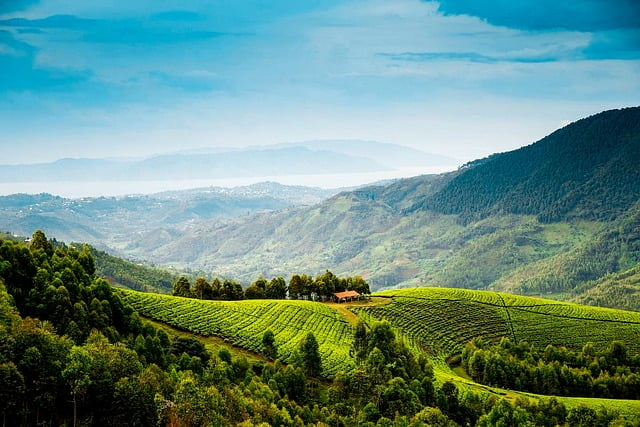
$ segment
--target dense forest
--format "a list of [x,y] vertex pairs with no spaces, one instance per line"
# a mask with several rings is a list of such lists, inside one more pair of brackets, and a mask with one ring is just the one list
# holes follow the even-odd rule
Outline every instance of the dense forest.
[[604,409],[597,411],[584,406],[568,409],[555,399],[508,401],[459,389],[451,382],[434,382],[432,367],[425,357],[397,338],[389,323],[359,324],[354,331],[353,355],[357,363],[353,370],[338,373],[331,383],[317,378],[321,362],[314,336],[310,333],[299,342],[297,360],[290,365],[268,359],[277,353],[267,330],[263,338],[263,359],[234,355],[226,347],[211,355],[196,337],[171,336],[143,321],[102,278],[95,277],[95,261],[88,248],[76,248],[52,242],[38,230],[29,244],[0,239],[0,408],[4,425],[132,425],[147,426],[168,425],[201,426],[205,425],[372,426],[541,425],[639,425],[637,420],[622,420],[615,412]]
[[448,214],[459,214],[463,222],[467,223],[490,215],[507,213],[536,215],[542,223],[569,219],[612,220],[623,213],[640,198],[640,107],[608,111],[580,120],[553,133],[534,144],[514,151],[494,155],[465,165],[459,174],[440,191],[420,203],[416,208],[429,209]]
[[498,344],[492,345],[487,341],[477,339],[468,344],[462,352],[462,365],[475,381],[489,385],[541,394],[552,395],[631,399],[640,399],[640,355],[630,355],[624,343],[619,341],[613,341],[605,351],[596,352],[592,343],[586,344],[581,351],[574,352],[564,347],[547,346],[544,350],[539,350],[525,341],[514,343],[504,337]]
[[124,287],[136,290],[161,293],[170,291],[173,285],[180,276],[178,274],[162,269],[155,268],[126,261],[90,246],[88,247],[95,260],[96,270],[99,276],[106,278],[112,285]]

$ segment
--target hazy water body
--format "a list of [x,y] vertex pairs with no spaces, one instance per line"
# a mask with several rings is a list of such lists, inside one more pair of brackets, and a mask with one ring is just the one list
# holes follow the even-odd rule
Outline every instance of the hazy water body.
[[67,181],[8,183],[0,183],[0,195],[23,193],[31,194],[48,193],[68,198],[94,197],[105,196],[118,196],[132,194],[150,194],[165,191],[190,189],[213,186],[230,188],[268,181],[276,182],[286,185],[297,185],[326,188],[352,187],[371,183],[382,180],[409,177],[425,174],[440,173],[456,169],[456,166],[439,166],[437,167],[411,168],[371,173],[299,175],[262,176],[220,179],[143,181]]

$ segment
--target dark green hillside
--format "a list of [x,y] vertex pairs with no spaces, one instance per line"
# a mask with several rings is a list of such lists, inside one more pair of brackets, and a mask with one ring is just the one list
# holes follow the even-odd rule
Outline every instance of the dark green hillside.
[[112,285],[141,291],[163,293],[169,292],[180,275],[166,270],[153,268],[148,266],[133,263],[111,255],[103,251],[90,247],[91,252],[95,260],[96,274],[109,280]]
[[[592,237],[568,251],[532,264],[527,265],[519,269],[497,281],[494,285],[495,289],[502,290],[524,292],[528,293],[565,292],[575,288],[585,282],[592,281],[611,273],[622,272],[636,265],[640,260],[640,205],[636,204],[626,213],[616,221],[606,225],[603,229]],[[640,303],[636,302],[633,306],[625,307],[635,310],[640,310]]]
[[575,218],[594,220],[610,220],[619,216],[640,198],[640,107],[608,111],[583,119],[558,130],[536,143],[514,151],[494,155],[486,159],[470,164],[441,191],[416,206],[422,209],[431,209],[448,214],[459,214],[465,222],[495,214],[511,213],[537,215],[541,221],[546,222]]
[[640,311],[640,263],[633,268],[621,273],[607,275],[596,281],[587,282],[574,289],[572,301],[581,304],[616,308],[620,309]]

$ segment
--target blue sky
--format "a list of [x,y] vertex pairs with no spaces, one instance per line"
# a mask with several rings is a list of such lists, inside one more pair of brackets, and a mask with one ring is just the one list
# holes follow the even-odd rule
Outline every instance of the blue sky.
[[636,0],[531,1],[417,0],[308,0],[265,1],[261,0],[130,0],[122,3],[103,0],[0,0],[0,144],[4,163],[46,161],[64,157],[132,157],[200,147],[247,146],[316,139],[362,139],[396,143],[455,157],[464,161],[529,144],[570,121],[607,109],[640,104],[640,3]]

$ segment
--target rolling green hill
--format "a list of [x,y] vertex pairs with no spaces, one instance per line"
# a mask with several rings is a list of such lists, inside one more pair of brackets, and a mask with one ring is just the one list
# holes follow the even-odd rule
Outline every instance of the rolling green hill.
[[513,341],[524,340],[541,348],[551,344],[580,350],[587,342],[592,342],[595,348],[602,350],[613,340],[623,340],[633,352],[640,353],[640,313],[587,306],[544,299],[492,292],[442,288],[416,288],[377,292],[375,296],[391,298],[392,303],[373,307],[366,307],[356,310],[377,319],[387,319],[426,347],[429,352],[447,357],[461,351],[463,346],[474,338],[482,336],[495,339],[507,336]]
[[339,371],[353,367],[353,360],[349,354],[353,339],[352,327],[338,311],[325,305],[308,301],[258,300],[236,301],[206,301],[163,295],[122,290],[121,295],[142,315],[203,336],[217,336],[235,345],[258,353],[262,353],[262,337],[265,331],[270,330],[274,333],[278,356],[287,362],[292,362],[297,344],[309,330],[315,334],[323,360],[323,376],[332,377]]
[[[492,292],[442,288],[414,288],[374,293],[374,303],[349,305],[350,309],[367,323],[386,319],[419,352],[425,352],[434,366],[436,377],[441,381],[453,379],[459,386],[512,398],[535,395],[503,390],[477,384],[453,371],[445,361],[462,351],[465,344],[478,336],[496,341],[506,336],[514,341],[525,340],[543,350],[548,345],[565,346],[571,349],[580,349],[589,341],[597,351],[603,350],[612,340],[623,340],[631,354],[640,354],[640,313],[592,307],[549,300]],[[265,330],[270,329],[275,333],[279,354],[288,362],[292,356],[291,351],[306,332],[312,331],[318,338],[326,376],[331,376],[354,364],[350,351],[353,340],[353,331],[344,312],[345,305],[338,310],[324,304],[305,301],[262,300],[234,302],[195,300],[123,290],[123,298],[145,316],[206,336],[211,335],[218,336],[238,346],[258,353],[262,351],[260,341]],[[640,413],[640,401],[627,401],[562,397],[558,399],[570,407],[583,403],[593,407],[605,405],[627,414]]]

